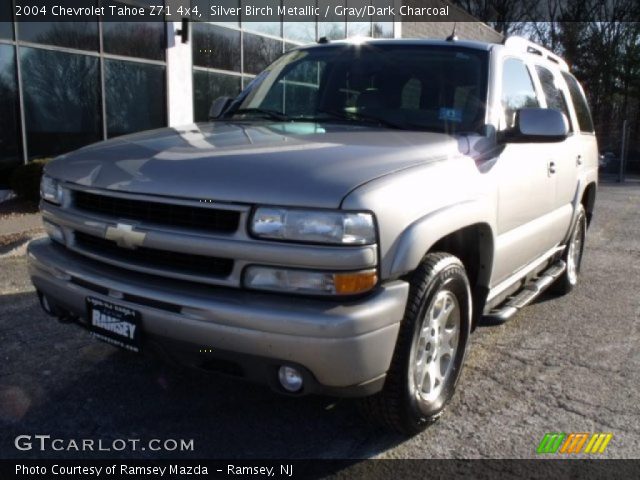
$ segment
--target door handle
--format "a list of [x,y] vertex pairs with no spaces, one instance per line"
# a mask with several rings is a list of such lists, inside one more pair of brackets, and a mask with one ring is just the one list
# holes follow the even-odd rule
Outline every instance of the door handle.
[[577,155],[576,159],[576,163],[578,167],[579,166],[582,165],[583,162],[582,157],[581,155]]
[[548,171],[549,175],[555,174],[556,172],[556,166],[555,162],[551,161],[549,161],[548,164]]

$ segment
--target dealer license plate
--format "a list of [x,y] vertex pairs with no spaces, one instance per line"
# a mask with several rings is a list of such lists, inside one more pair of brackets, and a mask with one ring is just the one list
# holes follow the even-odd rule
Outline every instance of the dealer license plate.
[[140,313],[132,309],[87,296],[86,301],[88,312],[89,324],[89,328],[93,335],[99,339],[106,342],[138,353],[141,349],[141,330]]

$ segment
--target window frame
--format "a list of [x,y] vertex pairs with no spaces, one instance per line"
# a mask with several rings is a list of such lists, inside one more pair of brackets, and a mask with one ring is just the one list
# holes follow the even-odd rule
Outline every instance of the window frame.
[[556,68],[542,62],[534,62],[534,69],[540,88],[545,108],[549,108],[542,83],[537,69],[542,68],[551,73],[558,88],[560,91],[568,112],[569,129],[568,136],[573,135],[579,131],[577,117],[568,89],[568,87],[560,71]]
[[506,124],[506,119],[504,113],[504,109],[502,101],[504,88],[504,76],[505,64],[510,60],[517,60],[523,64],[528,74],[537,100],[539,105],[541,104],[541,97],[544,97],[537,76],[532,68],[531,60],[528,58],[512,54],[506,54],[501,56],[498,63],[500,67],[497,78],[498,83],[497,94],[495,100],[498,114],[497,131],[504,131],[509,128]]
[[[571,101],[571,106],[576,118],[576,124],[577,128],[576,133],[584,135],[596,136],[596,131],[592,113],[586,95],[582,86],[573,74],[569,71],[562,71],[561,74],[563,84],[566,88],[568,94],[568,97]],[[571,91],[565,76],[568,76],[574,80],[579,90],[588,112],[593,131],[585,130],[582,129],[578,118],[578,112],[574,102],[573,96],[571,95]]]

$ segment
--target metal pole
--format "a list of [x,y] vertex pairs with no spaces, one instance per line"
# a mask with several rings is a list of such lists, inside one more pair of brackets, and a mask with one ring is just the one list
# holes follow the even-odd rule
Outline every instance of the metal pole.
[[627,130],[627,121],[626,118],[623,122],[622,135],[622,141],[620,155],[619,176],[618,181],[623,184],[624,180],[624,169],[626,144]]

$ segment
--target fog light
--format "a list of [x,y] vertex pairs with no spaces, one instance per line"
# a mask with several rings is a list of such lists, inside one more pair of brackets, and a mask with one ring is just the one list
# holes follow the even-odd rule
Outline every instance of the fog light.
[[281,366],[279,369],[278,375],[280,383],[284,389],[288,391],[293,393],[298,391],[302,388],[303,380],[302,374],[296,369],[292,367],[288,366]]

